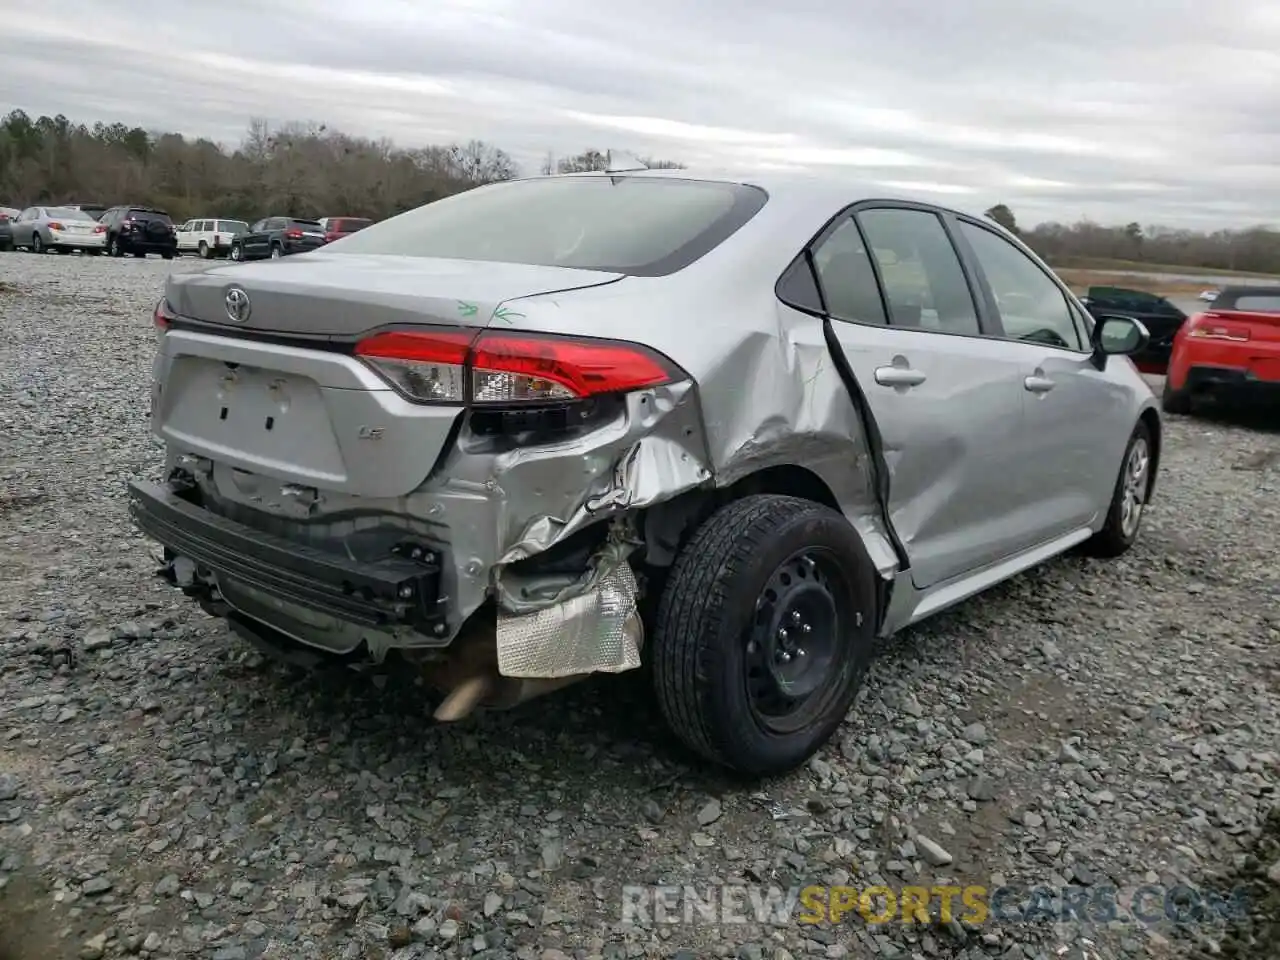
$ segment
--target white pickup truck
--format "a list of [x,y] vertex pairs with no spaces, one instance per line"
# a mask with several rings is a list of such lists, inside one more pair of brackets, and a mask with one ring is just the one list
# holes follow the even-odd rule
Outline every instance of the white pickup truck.
[[178,253],[183,254],[197,254],[204,259],[228,256],[233,237],[248,232],[248,224],[242,221],[225,219],[192,219],[181,225],[177,231]]

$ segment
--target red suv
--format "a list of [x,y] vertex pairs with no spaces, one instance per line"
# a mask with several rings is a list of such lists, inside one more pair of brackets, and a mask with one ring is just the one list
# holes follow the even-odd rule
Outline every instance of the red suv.
[[340,239],[344,236],[362,229],[374,223],[371,219],[346,217],[329,217],[322,221],[325,234],[325,243]]

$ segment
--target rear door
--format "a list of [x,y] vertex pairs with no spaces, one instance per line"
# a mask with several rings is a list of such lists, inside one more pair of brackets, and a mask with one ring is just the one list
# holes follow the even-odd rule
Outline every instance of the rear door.
[[[1042,539],[1052,539],[1088,525],[1105,505],[1133,425],[1127,390],[1095,365],[1086,327],[1064,287],[1030,256],[980,220],[958,218],[958,236],[977,264],[980,283],[993,300],[1003,350],[1017,361],[1022,390],[1024,428],[1019,439],[1021,498],[1032,507]],[[1117,356],[1111,363],[1127,362]]]
[[1021,429],[1022,403],[1018,364],[1003,345],[983,337],[985,318],[951,239],[948,225],[938,211],[922,205],[862,204],[828,228],[815,247],[814,260],[827,309],[845,357],[874,418],[890,473],[889,508],[895,531],[907,551],[914,583],[921,590],[996,563],[1025,546],[1023,507],[1018,479],[1018,450],[1010,439]]
[[259,257],[269,255],[270,247],[272,231],[278,229],[278,224],[282,222],[279,218],[267,218],[256,225],[251,233],[246,237],[243,245],[246,253],[250,256]]

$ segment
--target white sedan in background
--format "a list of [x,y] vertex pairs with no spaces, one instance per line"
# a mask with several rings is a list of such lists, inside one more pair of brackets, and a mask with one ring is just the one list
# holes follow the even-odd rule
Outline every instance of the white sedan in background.
[[76,209],[64,207],[31,207],[22,210],[17,219],[11,222],[12,246],[28,249],[31,253],[45,253],[52,249],[64,254],[76,249],[91,255],[99,255],[106,245],[106,227],[88,214]]

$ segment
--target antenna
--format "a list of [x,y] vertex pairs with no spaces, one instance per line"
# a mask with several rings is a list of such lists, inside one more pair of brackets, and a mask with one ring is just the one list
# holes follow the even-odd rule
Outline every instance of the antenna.
[[609,150],[606,155],[606,164],[605,173],[615,173],[644,170],[648,169],[647,165],[630,153],[620,152],[615,154],[614,150]]

